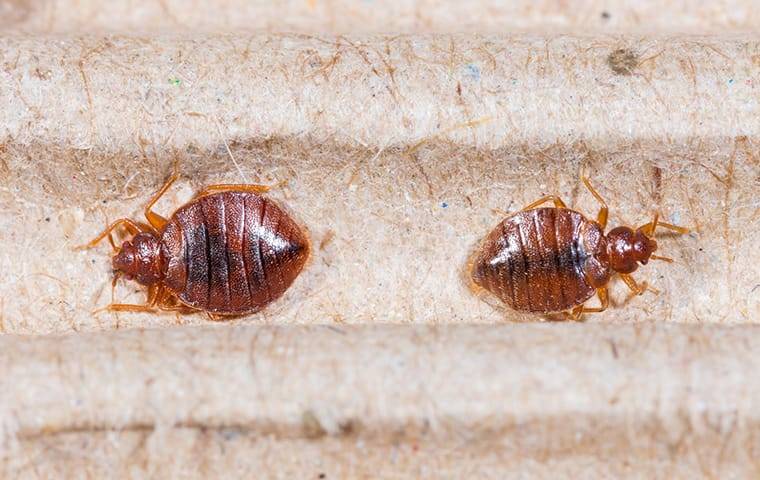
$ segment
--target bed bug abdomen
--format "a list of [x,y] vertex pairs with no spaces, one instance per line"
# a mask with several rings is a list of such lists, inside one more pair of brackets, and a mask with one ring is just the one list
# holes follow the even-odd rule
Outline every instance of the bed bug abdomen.
[[300,273],[309,255],[309,244],[305,233],[276,203],[256,193],[228,191],[200,197],[177,210],[167,224],[162,236],[162,251],[166,286],[175,293],[182,302],[194,308],[225,315],[238,315],[257,311],[282,295]]
[[[657,291],[644,284],[638,284],[630,274],[651,259],[672,262],[669,258],[656,255],[657,243],[652,237],[659,226],[680,234],[689,233],[688,229],[659,221],[659,215],[655,213],[653,221],[634,229],[622,225],[605,234],[609,210],[606,203],[585,176],[581,178],[586,187],[601,205],[595,220],[588,219],[578,212],[567,208],[566,204],[556,195],[544,196],[501,222],[483,241],[479,250],[470,257],[469,271],[473,284],[494,294],[513,309],[544,314],[565,313],[565,318],[579,320],[583,314],[604,312],[609,305],[608,286],[612,274],[619,274],[624,283],[638,296],[647,290]],[[600,306],[588,307],[583,303],[596,293]],[[554,208],[537,208],[548,202],[553,202]]]
[[547,313],[564,311],[584,302],[596,292],[595,283],[589,276],[604,277],[609,275],[604,265],[599,265],[595,256],[603,246],[598,243],[604,239],[600,229],[576,211],[560,208],[538,208],[516,213],[503,221],[489,234],[473,261],[471,275],[476,284],[494,294],[515,310]]

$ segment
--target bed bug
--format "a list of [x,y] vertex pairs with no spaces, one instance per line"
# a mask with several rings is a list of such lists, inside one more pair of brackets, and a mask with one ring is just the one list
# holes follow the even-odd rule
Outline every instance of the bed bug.
[[[167,220],[151,209],[180,175],[176,164],[173,173],[144,209],[147,224],[124,218],[115,221],[83,248],[92,248],[107,236],[115,253],[112,259],[114,274],[113,285],[121,275],[148,287],[148,298],[145,304],[112,304],[105,308],[110,311],[146,311],[167,310],[185,313],[204,311],[214,318],[218,316],[240,316],[258,311],[281,296],[299,275],[309,255],[310,245],[306,234],[276,203],[262,195],[269,188],[261,185],[236,184],[208,186],[187,203],[181,206]],[[132,237],[119,247],[113,242],[112,232],[122,226]]]
[[[647,290],[657,291],[645,284],[638,284],[631,274],[651,259],[672,262],[669,258],[655,255],[657,244],[653,237],[657,228],[665,228],[680,234],[688,233],[688,229],[659,221],[657,213],[652,221],[635,229],[625,226],[616,227],[605,234],[609,207],[585,176],[582,182],[601,205],[596,220],[590,220],[580,213],[567,207],[561,199],[554,195],[545,196],[503,220],[485,239],[470,261],[470,276],[476,287],[489,291],[510,307],[519,311],[544,314],[564,314],[565,318],[578,319],[584,314],[604,311],[609,305],[607,285],[613,275],[618,274],[626,285],[638,296]],[[587,307],[583,304],[595,294],[599,297],[600,306]],[[554,207],[538,207],[546,202],[553,202]]]

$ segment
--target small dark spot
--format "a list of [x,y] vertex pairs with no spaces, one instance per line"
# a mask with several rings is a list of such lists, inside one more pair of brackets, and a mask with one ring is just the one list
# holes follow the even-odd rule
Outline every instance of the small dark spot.
[[326,474],[324,473],[320,473],[318,476],[319,479],[324,479],[326,478]]
[[458,96],[461,96],[462,94],[461,83],[459,82],[457,82],[456,93],[457,91]]
[[619,356],[615,341],[613,339],[609,339],[608,341],[610,345],[611,351],[612,354],[615,359],[619,358]]
[[335,232],[331,229],[330,228],[325,234],[319,245],[319,250],[324,250],[333,240],[335,236]]
[[107,202],[104,198],[101,202],[102,204],[106,204]]
[[615,49],[607,58],[607,63],[614,73],[620,75],[632,75],[638,64],[638,56],[632,51],[628,49]]
[[654,196],[658,203],[661,199],[662,181],[662,169],[657,166],[653,166],[653,180]]
[[95,259],[92,259],[91,262],[93,264],[95,264],[96,263]]
[[45,222],[50,222],[50,217],[45,217]]
[[601,11],[601,18],[604,20],[608,20],[611,18],[611,14],[608,12],[607,11],[603,11],[602,13]]
[[361,422],[357,419],[348,419],[337,424],[341,435],[352,435],[358,432],[361,427]]
[[442,208],[446,208],[448,207],[448,203],[446,202],[442,202],[441,206]]
[[319,438],[328,434],[312,410],[307,410],[302,415],[302,427],[303,433],[306,438],[313,439]]
[[241,435],[240,431],[235,429],[222,429],[221,434],[222,438],[226,441],[233,440]]
[[703,252],[703,248],[701,248],[697,249],[701,252]]

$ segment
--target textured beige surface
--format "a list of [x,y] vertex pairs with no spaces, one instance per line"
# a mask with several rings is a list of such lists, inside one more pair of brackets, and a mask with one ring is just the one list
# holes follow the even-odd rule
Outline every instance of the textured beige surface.
[[[210,469],[269,465],[286,477],[288,470],[341,473],[379,471],[411,479],[423,472],[481,472],[485,477],[519,469],[546,478],[553,464],[570,473],[587,462],[603,473],[601,462],[608,459],[607,471],[647,473],[659,466],[663,478],[708,473],[724,479],[729,472],[758,473],[755,459],[760,445],[760,391],[754,375],[760,366],[757,348],[760,332],[756,327],[701,327],[686,325],[611,326],[570,324],[530,325],[459,327],[382,326],[378,327],[208,327],[75,335],[62,338],[0,338],[0,402],[13,401],[0,418],[5,468],[47,471],[52,468],[134,469],[138,472],[192,472],[200,462]],[[287,455],[273,451],[279,443],[295,452]],[[81,431],[97,432],[83,439]]]
[[[297,35],[258,35],[241,38],[166,39],[96,38],[69,39],[7,38],[1,41],[0,124],[3,130],[0,154],[0,277],[4,292],[0,324],[5,332],[40,333],[207,321],[201,316],[90,314],[110,301],[110,265],[108,244],[87,253],[71,249],[94,236],[106,222],[122,216],[139,217],[144,204],[179,158],[184,178],[158,207],[168,214],[206,183],[251,181],[274,185],[272,196],[285,204],[309,231],[315,247],[313,261],[280,302],[247,321],[285,323],[444,323],[530,320],[475,297],[462,274],[469,253],[502,216],[548,193],[558,193],[574,206],[593,215],[599,207],[577,181],[582,171],[589,175],[612,206],[611,224],[644,224],[657,209],[668,220],[694,229],[688,237],[662,237],[661,252],[675,258],[676,264],[652,263],[636,275],[663,292],[631,299],[621,283],[612,284],[613,309],[589,321],[755,322],[760,308],[758,281],[758,187],[760,182],[758,92],[760,43],[753,39],[679,38],[612,39],[604,37],[470,36],[317,38]],[[131,285],[117,290],[116,299],[141,303],[145,293]],[[616,53],[624,45],[635,59]]]
[[[759,12],[755,1],[588,1],[394,0],[190,1],[0,0],[0,274],[0,332],[68,335],[0,336],[0,478],[754,478],[759,476],[757,323],[760,310],[760,207]],[[204,317],[91,314],[110,301],[108,247],[81,254],[71,250],[117,216],[138,216],[145,201],[163,180],[175,158],[181,161],[183,177],[158,208],[168,214],[205,183],[255,181],[276,186],[271,194],[308,228],[316,249],[312,262],[284,298],[258,316],[210,327]],[[511,324],[521,318],[471,294],[461,274],[467,255],[504,214],[546,193],[557,193],[586,213],[598,208],[577,180],[582,171],[590,175],[612,208],[612,223],[642,224],[655,211],[694,230],[688,237],[661,239],[662,251],[677,263],[649,265],[636,275],[663,292],[627,300],[625,287],[613,283],[613,309],[582,324]],[[141,302],[143,290],[124,283],[115,298]],[[113,332],[119,327],[171,327]],[[422,325],[485,322],[480,326]]]
[[[589,321],[607,321],[754,322],[760,307],[757,236],[760,166],[758,162],[760,43],[748,38],[735,40],[656,38],[620,41],[602,37],[469,36],[320,38],[289,35],[193,39],[6,39],[2,41],[0,88],[2,138],[0,162],[5,181],[1,190],[0,275],[3,280],[2,328],[7,332],[39,333],[206,321],[200,316],[90,314],[110,301],[110,265],[108,244],[87,253],[71,249],[94,236],[107,221],[123,216],[140,217],[142,205],[168,174],[173,158],[180,161],[183,179],[159,206],[167,214],[207,183],[251,181],[275,185],[272,196],[285,204],[309,231],[315,246],[313,261],[282,300],[248,321],[285,323],[486,322],[529,320],[474,297],[462,275],[468,255],[503,215],[547,193],[557,193],[582,211],[594,215],[598,206],[577,181],[582,171],[591,177],[612,207],[611,223],[642,224],[658,209],[668,220],[694,229],[684,238],[662,237],[660,251],[677,259],[675,264],[652,263],[636,275],[663,292],[630,299],[623,284],[613,283],[614,309]],[[117,290],[117,300],[142,302],[145,294],[130,286]],[[638,60],[615,54],[623,44]]]
[[154,432],[150,430],[83,434],[79,433],[45,436],[22,441],[23,454],[13,458],[5,471],[14,477],[29,479],[85,476],[91,478],[206,478],[309,479],[411,479],[428,478],[457,480],[468,478],[501,480],[507,478],[534,479],[589,479],[693,480],[699,478],[757,478],[760,468],[754,459],[744,457],[739,461],[694,444],[670,446],[663,443],[643,451],[605,451],[603,455],[563,452],[558,455],[549,448],[529,453],[506,442],[492,443],[478,441],[464,436],[445,443],[420,439],[387,443],[370,443],[356,438],[282,439],[235,430],[197,429],[172,429]]
[[753,0],[681,0],[667,1],[645,0],[466,0],[216,0],[112,0],[105,2],[97,0],[6,0],[0,3],[0,26],[28,31],[57,32],[77,32],[97,30],[116,31],[229,31],[261,29],[285,31],[353,33],[360,32],[403,33],[456,32],[502,32],[513,29],[597,30],[612,34],[627,30],[642,31],[685,31],[689,32],[753,30],[760,26],[760,14]]

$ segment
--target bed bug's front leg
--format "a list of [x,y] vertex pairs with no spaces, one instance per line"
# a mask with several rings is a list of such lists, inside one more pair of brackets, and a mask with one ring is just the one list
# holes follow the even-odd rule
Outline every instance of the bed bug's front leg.
[[102,311],[119,312],[144,312],[155,313],[155,308],[148,305],[130,304],[111,304],[103,308],[97,310],[92,313],[97,313]]
[[118,250],[113,242],[111,235],[112,231],[121,226],[123,226],[128,230],[130,234],[134,235],[144,230],[145,229],[132,220],[127,218],[122,218],[113,222],[96,237],[86,244],[75,247],[75,249],[79,250],[92,248],[105,238],[108,237],[111,244],[114,250]]
[[[102,308],[96,310],[92,313],[98,313],[102,311],[107,311],[116,312],[120,311],[141,312],[155,312],[156,305],[160,298],[163,294],[164,290],[160,285],[153,285],[148,288],[148,298],[146,304],[132,304],[112,303]],[[115,282],[111,285],[115,285]]]
[[557,196],[553,195],[548,195],[543,197],[536,201],[526,206],[520,210],[524,211],[533,209],[542,204],[550,201],[553,202],[556,208],[567,208],[565,203]]
[[608,206],[606,202],[603,198],[595,189],[591,184],[588,178],[582,176],[581,178],[584,184],[589,191],[601,205],[601,207],[597,215],[597,220],[603,231],[606,227],[608,216]]
[[621,278],[628,288],[636,295],[640,295],[648,290],[656,294],[660,294],[659,290],[649,286],[647,282],[644,282],[640,284],[629,274],[620,274]]
[[655,213],[653,221],[643,225],[637,229],[640,230],[650,237],[653,237],[656,229],[658,227],[666,228],[679,234],[687,234],[691,231],[687,228],[659,221],[659,214]]
[[155,230],[160,231],[165,225],[167,221],[164,217],[152,211],[152,208],[179,177],[179,167],[178,162],[175,162],[173,172],[161,188],[154,195],[144,209],[144,213],[146,218],[149,223]]
[[158,310],[165,311],[174,311],[184,314],[196,312],[197,310],[178,301],[176,295],[161,285],[156,285],[149,287],[148,298],[146,304],[129,304],[113,303],[94,312],[95,313],[102,311],[110,311],[147,312],[154,313]]
[[233,191],[257,193],[257,194],[264,193],[270,190],[270,187],[265,185],[249,184],[214,184],[207,186],[202,190],[196,194],[195,198],[206,196],[211,194],[229,191]]

